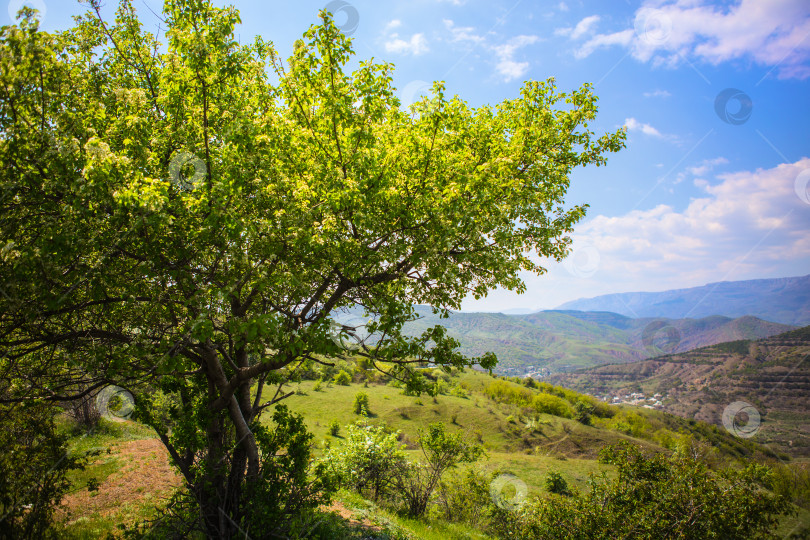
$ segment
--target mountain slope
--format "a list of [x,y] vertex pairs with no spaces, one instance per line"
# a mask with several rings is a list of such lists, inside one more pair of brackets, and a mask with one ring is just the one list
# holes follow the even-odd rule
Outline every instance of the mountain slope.
[[534,374],[539,375],[609,363],[636,361],[666,352],[677,352],[700,346],[737,339],[755,339],[783,332],[793,327],[760,320],[753,317],[734,319],[718,316],[701,319],[668,320],[664,319],[631,319],[618,314],[568,311],[547,311],[524,315],[508,315],[493,313],[454,313],[447,319],[441,319],[424,306],[417,306],[417,311],[422,318],[406,325],[405,334],[418,335],[429,327],[439,324],[447,327],[449,335],[459,340],[462,353],[471,356],[478,356],[491,350],[500,358],[497,372],[516,375]]
[[761,425],[754,437],[755,442],[770,444],[788,453],[810,456],[810,423],[806,420],[810,407],[810,326],[757,341],[740,340],[645,360],[630,364],[600,366],[571,373],[554,375],[548,380],[575,390],[601,396],[626,396],[633,392],[640,392],[648,396],[661,393],[662,409],[686,418],[693,418],[722,426],[723,411],[733,403],[743,401],[752,404],[761,417]]
[[810,275],[798,277],[714,283],[699,287],[658,292],[638,292],[611,294],[588,299],[580,299],[560,305],[557,310],[608,311],[631,317],[658,317],[677,318],[694,317],[698,318],[714,315],[722,315],[734,318],[749,315],[768,320],[796,326],[810,324]]

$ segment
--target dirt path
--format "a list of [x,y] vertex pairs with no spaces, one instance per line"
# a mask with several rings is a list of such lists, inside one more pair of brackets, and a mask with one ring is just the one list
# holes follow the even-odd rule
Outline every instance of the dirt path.
[[167,451],[157,439],[144,439],[124,442],[111,447],[111,454],[121,462],[121,468],[109,475],[99,486],[98,491],[91,492],[85,489],[64,497],[58,511],[68,523],[97,513],[100,517],[109,518],[118,523],[130,523],[147,500],[154,503],[167,496],[182,483],[181,477],[176,474],[169,463]]

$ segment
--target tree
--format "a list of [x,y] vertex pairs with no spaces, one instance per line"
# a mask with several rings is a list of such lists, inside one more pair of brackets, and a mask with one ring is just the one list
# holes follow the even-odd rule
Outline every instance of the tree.
[[404,467],[397,468],[396,483],[399,493],[404,499],[410,516],[418,517],[424,514],[436,487],[447,470],[452,469],[462,463],[472,463],[481,458],[484,452],[482,447],[467,440],[460,433],[452,434],[447,432],[443,423],[432,423],[419,433],[419,445],[424,457],[422,462],[409,463]]
[[399,432],[392,432],[384,426],[375,426],[360,422],[348,426],[345,441],[341,445],[332,446],[322,462],[330,471],[329,476],[358,492],[370,495],[375,502],[386,496],[395,483],[395,473],[408,465],[403,450],[404,445],[398,443]]
[[[91,0],[91,9],[71,30],[55,34],[40,31],[30,9],[17,24],[0,30],[0,187],[0,370],[13,384],[9,401],[81,399],[112,383],[135,395],[135,417],[153,425],[198,505],[200,525],[211,537],[232,537],[249,509],[245,496],[261,478],[262,451],[254,429],[262,412],[293,393],[284,387],[306,360],[323,363],[349,349],[373,366],[417,389],[428,387],[411,366],[432,363],[460,368],[476,363],[492,369],[495,357],[464,358],[440,325],[412,339],[401,334],[402,325],[415,317],[414,304],[429,304],[445,315],[469,294],[479,298],[495,287],[524,291],[519,271],[545,272],[532,254],[560,260],[568,253],[572,228],[585,214],[585,206],[563,207],[570,174],[575,167],[605,164],[606,154],[624,147],[624,130],[596,137],[588,128],[598,109],[589,84],[569,93],[558,93],[553,80],[525,83],[518,98],[478,109],[445,94],[443,83],[434,83],[431,95],[404,111],[394,93],[391,64],[363,61],[350,73],[351,43],[322,12],[322,24],[309,28],[286,65],[263,39],[242,46],[233,36],[240,17],[234,7],[215,8],[209,0],[165,0],[165,47],[142,28],[130,0],[122,0],[114,23],[101,20],[98,0]],[[358,327],[333,323],[336,312],[358,306],[370,314],[365,330],[374,337],[374,347],[359,339]],[[148,408],[157,390],[171,397],[176,405],[157,414]]]
[[353,406],[353,412],[356,414],[362,414],[367,415],[369,412],[369,402],[368,395],[363,392],[357,392],[354,399]]

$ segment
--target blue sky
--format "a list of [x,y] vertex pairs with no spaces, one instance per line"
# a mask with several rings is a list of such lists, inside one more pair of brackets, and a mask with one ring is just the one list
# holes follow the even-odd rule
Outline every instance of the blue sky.
[[[486,299],[465,302],[465,311],[552,308],[568,300],[616,292],[681,288],[719,281],[793,276],[810,274],[810,2],[803,0],[550,1],[435,0],[393,1],[338,0],[330,3],[338,21],[353,37],[357,57],[390,61],[396,64],[395,83],[404,101],[416,99],[435,80],[444,80],[448,89],[476,107],[516,96],[523,80],[555,77],[559,89],[568,90],[590,81],[600,99],[600,114],[593,128],[598,132],[628,126],[628,148],[610,158],[607,167],[576,170],[567,201],[591,204],[587,217],[576,229],[573,255],[563,264],[549,263],[546,276],[526,276],[528,292],[493,291]],[[329,2],[236,0],[243,22],[238,34],[246,42],[258,34],[272,41],[283,56]],[[40,8],[45,30],[65,29],[83,8],[71,0],[13,0],[7,4],[12,14],[22,3]],[[148,28],[156,29],[161,0],[135,0]],[[1,24],[8,24],[10,16],[3,11]],[[117,1],[108,0],[110,14]]]

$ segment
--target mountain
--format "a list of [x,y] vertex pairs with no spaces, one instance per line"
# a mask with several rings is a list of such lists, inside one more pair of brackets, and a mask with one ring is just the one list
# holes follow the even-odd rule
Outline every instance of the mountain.
[[508,315],[496,313],[452,313],[448,319],[441,319],[426,306],[417,306],[416,311],[423,318],[405,325],[404,332],[410,336],[420,335],[426,328],[440,324],[448,329],[448,334],[460,342],[462,352],[469,356],[479,356],[489,351],[494,352],[499,360],[497,371],[501,374],[542,376],[551,373],[610,363],[635,361],[668,352],[677,352],[720,342],[741,339],[756,339],[784,332],[792,327],[751,317],[732,318],[717,316],[695,319],[674,320],[658,318],[633,319],[619,314],[604,312],[546,311],[522,315]]
[[638,401],[627,399],[634,393],[644,394],[645,398],[659,394],[660,408],[683,417],[721,425],[724,411],[734,403],[745,402],[754,406],[753,414],[760,414],[761,423],[753,441],[770,445],[787,453],[810,456],[810,423],[806,420],[810,407],[810,326],[800,329],[759,340],[741,340],[704,347],[682,353],[671,354],[628,364],[607,365],[551,376],[548,381],[579,391],[620,401]]
[[722,315],[733,318],[749,315],[771,321],[798,326],[810,324],[810,275],[800,277],[712,283],[701,287],[655,292],[638,292],[611,294],[588,299],[580,299],[560,305],[557,310],[606,311],[634,317],[662,317],[678,319],[688,317],[700,318],[712,315]]

